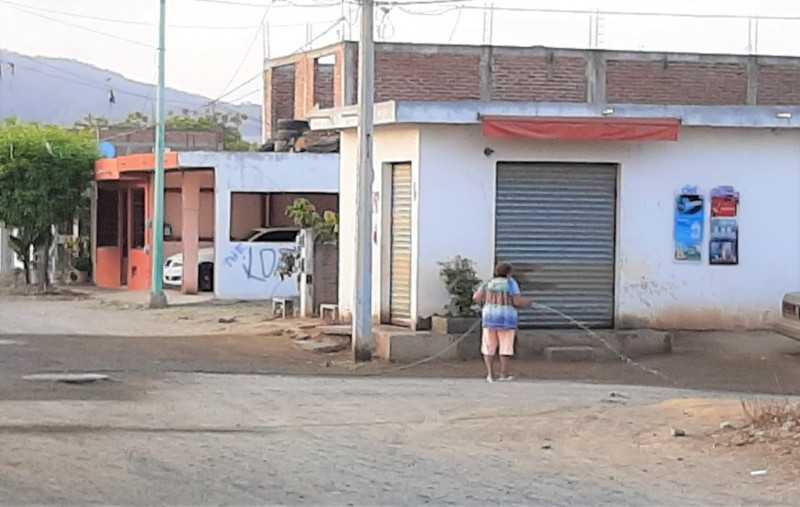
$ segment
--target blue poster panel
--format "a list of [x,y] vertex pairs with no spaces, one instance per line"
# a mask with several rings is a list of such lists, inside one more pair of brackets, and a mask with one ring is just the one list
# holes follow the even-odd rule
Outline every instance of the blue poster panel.
[[697,187],[684,187],[676,197],[675,206],[674,245],[674,260],[680,262],[702,262],[702,246],[704,227],[704,197],[697,192]]

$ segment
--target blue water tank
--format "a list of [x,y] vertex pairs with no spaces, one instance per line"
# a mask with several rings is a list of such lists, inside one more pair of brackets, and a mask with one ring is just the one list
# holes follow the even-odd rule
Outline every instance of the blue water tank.
[[114,144],[110,142],[106,141],[101,141],[99,144],[99,149],[103,158],[116,158],[116,148]]

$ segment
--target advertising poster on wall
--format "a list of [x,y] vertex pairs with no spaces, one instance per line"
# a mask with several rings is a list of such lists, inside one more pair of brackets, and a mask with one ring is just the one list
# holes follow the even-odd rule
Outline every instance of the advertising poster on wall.
[[674,241],[674,260],[680,262],[701,262],[701,258],[704,223],[704,197],[697,192],[697,187],[684,187],[676,197],[675,208]]
[[738,265],[739,261],[738,252],[738,243],[739,235],[738,224],[739,194],[733,187],[723,186],[712,189],[711,198],[711,217],[709,251],[709,264],[714,265]]

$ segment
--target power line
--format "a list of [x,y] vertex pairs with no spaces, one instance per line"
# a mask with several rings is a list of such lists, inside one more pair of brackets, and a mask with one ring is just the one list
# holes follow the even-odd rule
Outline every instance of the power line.
[[[1,3],[11,6],[59,15],[105,22],[152,27],[157,27],[156,23],[102,17],[51,9],[35,6],[29,6],[4,0]],[[189,29],[238,30],[253,29],[254,25],[240,26],[223,26],[201,25],[192,25],[170,24],[168,28]]]
[[133,44],[151,49],[155,49],[153,46],[139,41],[122,37],[116,35],[69,22],[34,12],[27,9],[19,7],[4,0],[0,0],[0,4],[7,6],[7,7],[27,14],[33,16],[59,23],[86,31]]
[[[321,3],[304,3],[292,2],[288,0],[282,0],[287,3],[284,5],[276,5],[275,8],[289,8],[293,7],[308,8],[323,8],[337,6],[341,4],[341,1],[336,0],[331,2]],[[263,8],[268,5],[264,3],[258,3],[246,2],[235,0],[193,0],[199,2],[216,4],[241,6],[248,7]]]
[[[607,15],[653,17],[665,17],[699,19],[732,19],[747,20],[755,18],[762,20],[779,20],[796,21],[800,20],[800,16],[778,16],[731,14],[713,14],[680,12],[672,13],[666,12],[580,9],[556,9],[529,7],[494,6],[494,11],[568,14]],[[484,11],[487,7],[472,5],[446,5],[458,2],[463,4],[474,0],[433,0],[426,2],[381,2],[381,5],[386,5],[394,7],[403,12],[413,15],[429,15],[436,16],[460,10],[467,10]],[[424,11],[415,11],[407,9],[407,5],[445,5],[444,9],[438,12]]]
[[376,6],[396,6],[419,5],[443,5],[460,3],[461,4],[472,1],[477,1],[475,0],[411,0],[403,2],[399,1],[385,0],[387,1],[379,1],[375,2]]
[[247,93],[242,94],[237,97],[232,99],[228,99],[226,102],[233,104],[237,103],[236,102],[252,95],[255,93],[260,92],[262,91],[262,87],[258,86],[260,87],[252,90]]
[[[5,63],[14,63],[16,68],[39,73],[49,77],[103,91],[107,93],[110,89],[114,89],[115,93],[129,96],[146,100],[145,104],[152,99],[152,89],[149,95],[145,95],[129,91],[122,89],[118,89],[86,79],[54,66],[40,62],[35,63],[44,65],[56,71],[65,73],[73,76],[77,76],[77,78],[62,76],[50,73],[44,70],[6,60],[0,60],[0,64]],[[173,105],[180,106],[184,109],[191,111],[203,109],[203,104],[200,102],[195,103],[174,99],[167,99],[168,103]],[[261,125],[261,118],[248,115],[246,122],[252,122]],[[229,111],[236,112],[236,105],[228,105],[221,102],[218,106],[224,108],[228,108]]]
[[270,4],[268,4],[261,19],[260,27],[256,31],[246,51],[233,74],[221,91],[221,93],[225,93],[225,92],[237,76],[248,57],[259,35],[264,28],[270,9],[276,0],[271,0]]
[[[345,17],[341,17],[333,23],[325,30],[311,40],[304,44],[291,54],[296,54],[302,51],[309,46],[326,35],[340,24],[341,22],[345,21]],[[209,102],[209,105],[220,102],[219,101],[223,98],[241,89],[246,85],[259,78],[262,78],[264,73],[263,68],[255,75],[229,91],[222,94],[213,100]],[[196,0],[199,1],[206,1],[204,0]]]

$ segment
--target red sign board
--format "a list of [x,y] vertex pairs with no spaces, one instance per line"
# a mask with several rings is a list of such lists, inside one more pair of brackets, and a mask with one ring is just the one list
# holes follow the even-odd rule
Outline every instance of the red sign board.
[[711,212],[713,217],[737,217],[737,210],[738,200],[733,197],[712,197]]

